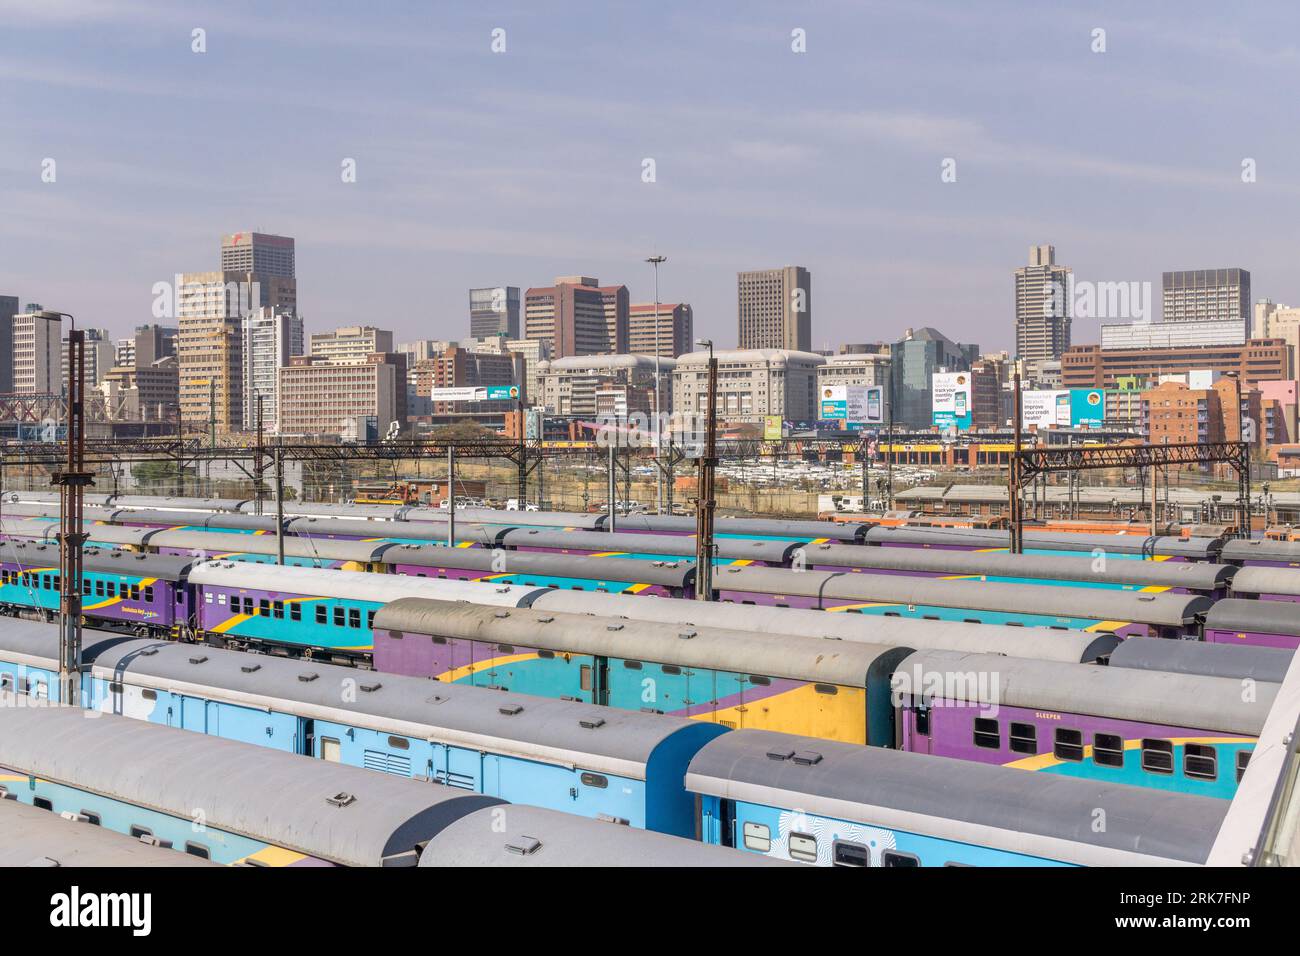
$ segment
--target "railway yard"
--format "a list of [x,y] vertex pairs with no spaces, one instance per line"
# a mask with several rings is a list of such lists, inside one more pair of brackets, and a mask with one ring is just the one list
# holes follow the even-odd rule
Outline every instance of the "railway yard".
[[[1300,542],[1025,530],[1024,554],[1008,553],[1007,531],[718,517],[709,593],[698,588],[691,517],[548,512],[289,502],[281,519],[257,513],[251,500],[96,496],[86,500],[80,701],[59,700],[59,500],[45,493],[5,491],[0,520],[0,714],[0,859],[105,865],[390,866],[723,866],[815,864],[857,867],[1280,864],[1294,862],[1294,734],[1294,651],[1300,643]],[[205,808],[201,834],[190,825],[193,807]],[[1099,807],[1111,825],[1088,826]]]

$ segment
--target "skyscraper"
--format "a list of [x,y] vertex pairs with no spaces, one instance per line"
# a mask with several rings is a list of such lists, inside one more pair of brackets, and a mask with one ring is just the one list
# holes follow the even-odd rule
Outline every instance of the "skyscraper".
[[956,343],[934,328],[925,327],[915,330],[907,328],[904,339],[893,345],[890,350],[891,402],[895,423],[903,428],[929,429],[933,422],[933,377],[935,373],[967,371],[980,355],[978,345]]
[[292,357],[302,355],[304,350],[304,331],[302,318],[292,312],[270,308],[260,308],[242,318],[242,351],[244,394],[243,420],[247,430],[254,430],[257,424],[258,402],[260,396],[263,427],[271,431],[276,425],[280,367],[289,365]]
[[35,303],[27,305],[25,311],[14,316],[12,325],[13,345],[13,391],[22,394],[61,394],[63,389],[61,349],[61,317],[47,318],[41,315],[42,307]]
[[628,353],[642,355],[654,355],[657,345],[660,357],[675,358],[694,349],[692,306],[686,303],[659,303],[657,320],[655,303],[631,304],[629,311]]
[[1231,321],[1240,322],[1248,338],[1252,315],[1250,272],[1239,268],[1222,268],[1205,270],[1164,272],[1162,276],[1162,322]]
[[290,237],[250,232],[222,236],[221,259],[221,270],[226,271],[252,273],[267,277],[295,278],[295,240]]
[[470,338],[486,338],[497,334],[509,339],[519,339],[520,323],[520,287],[504,286],[500,287],[471,289],[469,293],[470,321]]
[[16,296],[0,295],[0,394],[13,392],[13,318],[18,313],[19,301]]
[[628,300],[626,286],[601,287],[596,279],[583,276],[557,277],[552,287],[530,288],[525,292],[524,338],[546,343],[553,358],[617,352],[620,341],[626,343]]
[[811,276],[805,267],[787,266],[782,268],[738,273],[738,329],[739,349],[774,349],[811,351]]
[[1058,360],[1071,343],[1071,306],[1069,293],[1072,269],[1055,264],[1055,248],[1050,245],[1036,245],[1029,249],[1029,265],[1015,269],[1016,347],[1016,357],[1027,362]]

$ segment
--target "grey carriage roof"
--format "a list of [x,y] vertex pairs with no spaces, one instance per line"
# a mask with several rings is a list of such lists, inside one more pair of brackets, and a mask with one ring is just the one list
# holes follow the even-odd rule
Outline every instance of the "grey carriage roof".
[[123,510],[115,513],[114,520],[121,523],[149,522],[157,525],[180,527],[197,527],[216,530],[226,529],[274,532],[276,525],[276,517],[269,515],[259,516],[226,512],[182,511],[143,508],[134,510]]
[[[1154,539],[1138,535],[1062,533],[1026,530],[1024,545],[1028,548],[1092,551],[1099,548],[1109,552],[1139,554],[1151,552],[1159,556],[1185,556],[1200,560],[1216,558],[1222,541],[1215,538],[1181,538],[1170,536],[1160,536]],[[987,529],[900,527],[886,527],[876,526],[867,531],[866,540],[868,544],[902,543],[937,546],[954,545],[996,549],[1009,547],[1009,531]]]
[[54,521],[7,517],[0,520],[0,535],[41,541],[54,540],[54,536],[59,533],[59,522]]
[[1232,678],[1249,678],[1281,684],[1295,653],[1290,649],[1204,642],[1132,637],[1122,642],[1110,655],[1110,666],[1115,667]]
[[[457,519],[476,523],[497,524],[506,524],[517,527],[529,526],[596,530],[600,528],[604,515],[572,512],[508,511],[486,508],[456,508]],[[403,516],[408,523],[429,522],[445,522],[449,516],[446,509],[412,508]]]
[[[810,540],[827,539],[842,541],[861,540],[872,525],[868,523],[838,522],[813,520],[717,517],[714,529],[716,533],[764,536],[780,536]],[[695,517],[667,515],[631,515],[616,517],[616,529],[626,531],[694,534],[696,527]],[[601,527],[607,529],[607,520]]]
[[[564,531],[546,528],[515,528],[504,535],[501,542],[507,548],[517,548],[526,546],[659,555],[693,559],[697,552],[693,536],[587,531]],[[721,559],[785,562],[802,546],[796,542],[718,538],[715,542],[715,555]]]
[[1294,602],[1250,599],[1225,599],[1215,603],[1205,616],[1205,629],[1267,633],[1291,636],[1300,636],[1300,606]]
[[1300,562],[1300,542],[1263,539],[1234,539],[1225,542],[1220,558],[1224,561],[1239,562],[1250,560],[1263,560]]
[[432,568],[449,568],[481,571],[487,574],[530,574],[588,579],[598,586],[604,583],[641,583],[680,588],[688,587],[694,579],[694,563],[675,559],[658,561],[514,551],[500,552],[484,549],[468,549],[396,544],[385,550],[379,560],[386,565],[407,565]]
[[[194,562],[187,557],[148,554],[121,550],[104,550],[91,548],[84,551],[83,569],[90,572],[151,577],[169,581],[179,581],[187,574]],[[57,570],[60,564],[59,549],[57,545],[30,543],[4,542],[0,547],[0,559],[7,562],[16,562],[26,569],[39,568]]]
[[444,580],[411,576],[259,564],[229,561],[208,561],[194,566],[190,573],[189,582],[200,585],[236,588],[252,591],[273,591],[319,597],[381,602],[393,601],[403,597],[426,597],[450,600],[471,600],[481,604],[500,606],[514,606],[527,603],[544,588],[486,582]]
[[[709,742],[692,760],[685,782],[689,791],[933,835],[938,837],[1084,864],[1150,863],[1164,861],[1200,863],[1206,859],[1227,809],[1228,801],[991,766],[974,762],[755,730],[736,730]],[[1096,810],[1105,810],[1106,827],[1095,833]]]
[[[405,506],[387,505],[356,505],[329,503],[286,501],[283,506],[283,512],[288,517],[352,518],[387,522],[401,519],[409,509]],[[252,513],[255,506],[251,501],[240,506],[243,513]]]
[[490,808],[462,817],[432,840],[420,860],[421,867],[715,867],[782,865],[782,861],[602,820],[526,805],[512,805],[503,809]]
[[803,558],[808,566],[830,565],[871,569],[1012,577],[1214,590],[1226,586],[1238,569],[1228,565],[1205,563],[1120,560],[1101,562],[1091,556],[1021,555],[1007,553],[913,548],[882,548],[835,544],[805,545]]
[[[139,639],[104,643],[93,648],[93,673],[105,679],[123,679],[133,684],[193,693],[212,699],[366,727],[377,731],[451,744],[558,765],[573,766],[635,779],[646,779],[646,765],[659,744],[696,723],[687,719],[614,709],[393,674],[374,674],[348,667]],[[46,624],[47,651],[57,654],[57,631]]]
[[[148,540],[151,547],[184,548],[208,557],[237,553],[276,555],[278,551],[276,536],[227,533],[211,531],[188,531],[156,530]],[[284,538],[284,551],[287,556],[373,563],[389,544],[347,540],[325,539],[309,540],[286,534]]]
[[[293,534],[305,537],[317,535],[356,535],[366,538],[408,538],[440,542],[446,542],[448,522],[418,522],[400,521],[383,523],[347,518],[323,518],[299,517],[289,520],[289,529]],[[511,525],[487,525],[457,520],[455,530],[457,540],[468,540],[481,544],[494,545],[511,529]]]
[[1279,686],[1260,682],[1248,701],[1241,680],[1156,671],[1146,671],[1082,664],[1067,664],[947,651],[918,651],[902,661],[894,675],[894,691],[927,699],[941,699],[1119,719],[1183,728],[1256,736],[1262,728]]
[[864,688],[870,671],[879,666],[891,666],[906,650],[862,643],[834,642],[792,635],[748,634],[732,630],[630,621],[612,621],[587,615],[544,612],[523,608],[506,610],[463,603],[414,599],[395,601],[376,612],[375,628],[402,632],[672,664],[773,677]]
[[1236,594],[1256,595],[1261,594],[1275,594],[1300,596],[1300,569],[1264,566],[1251,566],[1240,568],[1233,580],[1232,591]]
[[799,571],[751,566],[722,568],[714,575],[714,587],[778,596],[799,595],[849,602],[925,605],[987,611],[1115,621],[1134,621],[1165,626],[1190,624],[1213,603],[1209,598],[1197,595],[1141,592],[1071,587],[1056,588],[1033,584],[962,582],[899,575],[822,571]]
[[923,620],[712,602],[686,601],[655,596],[588,593],[554,589],[539,594],[529,606],[539,610],[592,614],[664,623],[718,627],[753,633],[794,634],[884,645],[974,651],[1071,662],[1090,661],[1110,653],[1119,640],[1113,634],[1060,631],[1045,633],[1041,628],[1017,628],[959,622]]
[[[201,809],[207,825],[344,865],[382,865],[385,859],[408,853],[462,814],[502,801],[436,785],[142,721],[100,713],[92,720],[80,708],[0,706],[0,765],[136,805],[188,819]],[[341,793],[355,799],[340,807],[328,801]]]
[[153,496],[117,495],[110,498],[113,506],[126,509],[154,509],[202,512],[221,512],[238,513],[244,505],[253,503],[250,499],[236,499],[202,498],[174,496]]
[[119,547],[130,547],[139,548],[147,546],[152,536],[158,532],[158,528],[100,524],[85,526],[89,541],[104,542]]
[[[60,493],[11,489],[7,489],[0,493],[0,500],[6,508],[12,503],[26,502],[31,503],[52,503],[57,505],[60,499]],[[114,497],[110,494],[98,493],[91,488],[86,490],[85,501],[86,505],[109,505]]]
[[0,800],[0,867],[173,867],[204,867],[216,865],[193,855],[145,844],[141,840],[85,822],[66,818],[61,815],[24,804],[11,797]]

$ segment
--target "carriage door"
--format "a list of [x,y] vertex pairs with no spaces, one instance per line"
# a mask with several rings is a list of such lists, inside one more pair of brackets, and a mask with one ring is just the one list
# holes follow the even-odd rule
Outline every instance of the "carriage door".
[[906,713],[911,738],[910,745],[905,741],[905,749],[914,752],[929,754],[933,752],[931,717],[931,708],[918,703],[914,702],[909,704]]

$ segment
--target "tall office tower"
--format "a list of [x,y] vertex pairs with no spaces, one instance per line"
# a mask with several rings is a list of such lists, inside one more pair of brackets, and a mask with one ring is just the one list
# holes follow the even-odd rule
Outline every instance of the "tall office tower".
[[[83,366],[85,387],[89,389],[97,386],[114,366],[116,354],[114,345],[107,330],[90,328],[85,330],[84,362]],[[64,335],[61,342],[61,381],[66,384],[68,380],[68,336]]]
[[369,357],[377,353],[394,353],[392,332],[368,326],[340,327],[331,332],[313,333],[310,337],[310,354],[332,364],[361,364],[369,361]]
[[19,309],[18,297],[0,295],[0,394],[13,392],[13,319]]
[[805,267],[787,266],[782,268],[738,273],[738,325],[739,349],[775,349],[811,351],[811,276]]
[[260,308],[242,318],[242,347],[244,402],[242,414],[246,430],[254,430],[257,426],[259,396],[264,430],[273,430],[276,426],[279,379],[279,369],[290,364],[290,358],[304,354],[304,320],[292,312],[267,308]]
[[694,349],[693,326],[693,309],[688,303],[659,303],[657,317],[654,303],[632,304],[629,311],[628,353],[640,355],[654,355],[657,347],[660,357],[675,358]]
[[508,339],[519,339],[520,323],[520,288],[509,286],[489,288],[469,289],[470,329],[470,338],[484,338],[500,334]]
[[1206,270],[1167,272],[1162,273],[1162,321],[1166,323],[1177,322],[1236,321],[1242,324],[1245,335],[1249,338],[1252,315],[1250,273],[1240,268],[1223,268]]
[[630,298],[626,285],[599,287],[605,316],[606,330],[606,347],[604,351],[614,354],[626,354],[628,350]]
[[251,232],[222,236],[221,257],[221,271],[252,273],[265,277],[295,278],[295,239],[289,237]]
[[933,377],[935,373],[968,371],[979,356],[979,345],[956,343],[934,328],[925,327],[915,330],[907,328],[904,338],[890,347],[891,405],[896,426],[912,429],[929,429],[933,422]]
[[441,340],[418,340],[416,341],[396,344],[394,351],[407,355],[409,363],[429,360],[434,358],[450,347],[456,346],[458,342]]
[[12,328],[13,342],[13,392],[21,394],[61,394],[63,389],[61,350],[61,318],[46,318],[39,314],[43,310],[39,304],[29,303],[25,311],[14,315]]
[[[148,366],[154,362],[177,354],[177,345],[178,329],[173,326],[150,325],[137,326],[134,338],[122,341],[130,342],[131,365]],[[119,360],[118,364],[124,364]]]
[[[600,287],[597,279],[580,276],[558,277],[552,287],[527,289],[524,302],[524,338],[545,343],[553,358],[615,352],[617,345],[618,302],[611,307],[615,335],[611,339],[611,317],[607,313],[607,293],[620,287]],[[624,329],[626,329],[626,310],[624,306]]]
[[1036,245],[1029,248],[1029,265],[1015,269],[1015,309],[1016,357],[1026,361],[1058,360],[1071,343],[1071,326],[1072,312],[1069,293],[1072,269],[1055,263],[1055,251],[1052,245]]

